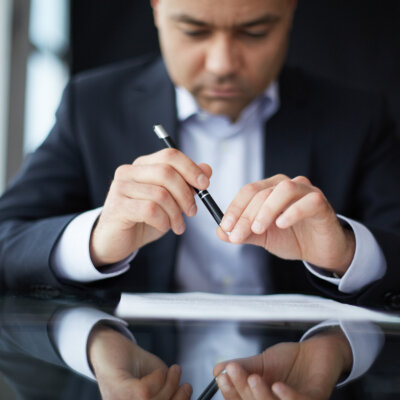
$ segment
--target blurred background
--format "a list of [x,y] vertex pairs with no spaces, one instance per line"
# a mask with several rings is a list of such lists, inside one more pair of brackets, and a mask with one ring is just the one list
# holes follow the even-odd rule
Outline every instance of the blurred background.
[[[0,193],[18,169],[21,163],[45,138],[54,122],[54,115],[64,87],[70,76],[82,71],[149,52],[158,51],[158,43],[148,0],[0,0]],[[400,0],[299,0],[288,59],[289,63],[356,86],[387,93],[393,115],[400,125]]]

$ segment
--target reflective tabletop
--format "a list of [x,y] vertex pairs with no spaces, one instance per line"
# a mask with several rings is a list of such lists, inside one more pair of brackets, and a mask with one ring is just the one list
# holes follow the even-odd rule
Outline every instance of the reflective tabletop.
[[[286,320],[263,321],[213,320],[142,318],[121,318],[115,315],[116,299],[103,298],[78,299],[71,296],[41,299],[25,296],[7,295],[0,298],[0,399],[86,399],[189,398],[189,391],[194,388],[190,398],[197,399],[216,374],[225,369],[228,373],[219,382],[235,388],[246,391],[241,380],[243,373],[247,384],[248,372],[257,370],[269,392],[261,398],[277,399],[270,390],[273,382],[284,382],[302,395],[301,399],[400,399],[400,323],[336,318],[316,321]],[[219,390],[213,398],[221,400],[223,394]],[[238,358],[237,363],[225,363]],[[178,386],[186,381],[191,385]],[[176,396],[180,389],[183,397]]]

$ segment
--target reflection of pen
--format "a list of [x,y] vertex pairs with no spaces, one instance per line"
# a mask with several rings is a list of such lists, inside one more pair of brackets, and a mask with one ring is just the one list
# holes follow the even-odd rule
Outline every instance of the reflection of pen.
[[[217,223],[219,226],[224,215],[207,190],[200,190],[193,188],[206,207]],[[165,147],[172,148],[177,148],[174,142],[163,127],[162,125],[155,125],[153,129],[156,134],[160,140],[164,143]]]
[[[197,400],[210,400],[218,390],[218,385],[217,380],[218,379],[214,378],[201,394],[198,398]],[[227,372],[224,370],[219,374],[224,374]]]

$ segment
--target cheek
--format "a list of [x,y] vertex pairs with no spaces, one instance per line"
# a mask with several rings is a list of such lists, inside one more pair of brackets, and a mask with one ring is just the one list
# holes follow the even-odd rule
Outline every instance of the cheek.
[[163,51],[163,57],[167,65],[168,70],[172,79],[175,84],[184,86],[188,89],[195,84],[198,78],[202,73],[203,60],[202,53],[194,46],[188,46],[184,43],[172,42],[170,46],[164,46]]

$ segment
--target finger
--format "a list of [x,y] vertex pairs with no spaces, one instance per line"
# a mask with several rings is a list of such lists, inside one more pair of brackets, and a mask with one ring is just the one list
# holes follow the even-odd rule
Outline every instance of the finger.
[[198,165],[202,170],[207,177],[210,178],[212,174],[212,169],[208,164],[204,163],[199,163]]
[[173,400],[183,400],[190,399],[191,396],[193,392],[192,386],[190,384],[186,383],[183,383],[179,388],[177,392],[173,397]]
[[[168,190],[160,186],[149,184],[139,183],[128,181],[124,181],[122,182],[118,182],[118,190],[121,194],[129,199],[138,201],[141,200],[155,203],[168,217],[169,221],[169,225],[176,234],[182,234],[185,229],[184,219],[180,208]],[[132,217],[131,212],[128,216]],[[147,221],[145,214],[144,219]]]
[[262,206],[261,206],[253,224],[251,227],[252,231],[257,234],[263,234],[278,217],[282,213],[293,203],[310,192],[314,188],[292,181],[294,180],[283,180],[275,187]]
[[248,205],[254,196],[261,190],[273,187],[281,181],[288,178],[284,175],[275,175],[273,177],[249,184],[245,185],[239,192],[235,197],[228,207],[225,213],[224,217],[221,222],[222,229],[226,232],[231,232],[233,228],[242,214],[244,210]]
[[289,207],[276,219],[276,224],[279,228],[284,229],[288,228],[307,218],[321,216],[323,220],[327,215],[332,216],[333,212],[327,200],[321,192],[313,192],[307,194]]
[[198,189],[203,190],[209,186],[209,180],[200,167],[192,160],[180,151],[176,149],[164,149],[156,153],[140,157],[134,161],[133,165],[144,165],[163,164],[167,164],[174,168],[184,179],[188,183]]
[[247,380],[249,386],[253,396],[254,400],[264,400],[275,399],[275,397],[271,391],[268,386],[259,375],[250,375]]
[[220,374],[222,373],[222,372],[225,368],[228,363],[229,362],[221,362],[217,364],[216,364],[213,369],[213,376],[216,377]]
[[179,366],[175,364],[171,366],[168,370],[166,379],[163,387],[159,393],[157,395],[157,399],[163,400],[171,398],[178,391],[180,376],[181,378],[181,370]]
[[125,199],[122,201],[120,206],[126,211],[127,216],[132,222],[139,223],[144,223],[154,228],[158,231],[164,233],[168,231],[171,227],[170,220],[168,216],[165,212],[159,205],[154,202],[147,200],[139,200]]
[[254,397],[250,387],[248,384],[247,379],[248,375],[245,371],[239,364],[235,363],[229,363],[226,367],[226,372],[229,376],[230,380],[237,392],[241,399],[251,400],[255,398]]
[[216,378],[218,385],[218,386],[222,394],[226,400],[240,400],[241,398],[237,392],[230,379],[228,375],[226,374],[221,374]]
[[146,184],[151,184],[165,188],[172,196],[179,206],[182,212],[189,216],[193,216],[195,213],[194,209],[195,205],[194,194],[191,187],[184,179],[172,166],[165,164],[157,164],[153,165],[135,166],[131,172],[131,179],[136,182]]
[[277,382],[272,385],[272,392],[277,396],[279,400],[308,400],[308,398],[307,397],[300,394],[295,391],[287,385],[281,382]]
[[268,198],[273,190],[274,189],[269,188],[258,192],[249,203],[248,205],[239,218],[237,222],[229,236],[229,240],[233,243],[241,243],[245,241],[249,236],[252,232],[252,226],[254,225],[254,221],[256,217],[259,213],[260,209]]
[[165,369],[157,369],[148,375],[139,380],[135,380],[135,385],[132,389],[133,395],[134,393],[134,398],[142,399],[155,397],[159,393],[160,393],[164,386],[167,378],[168,371]]

